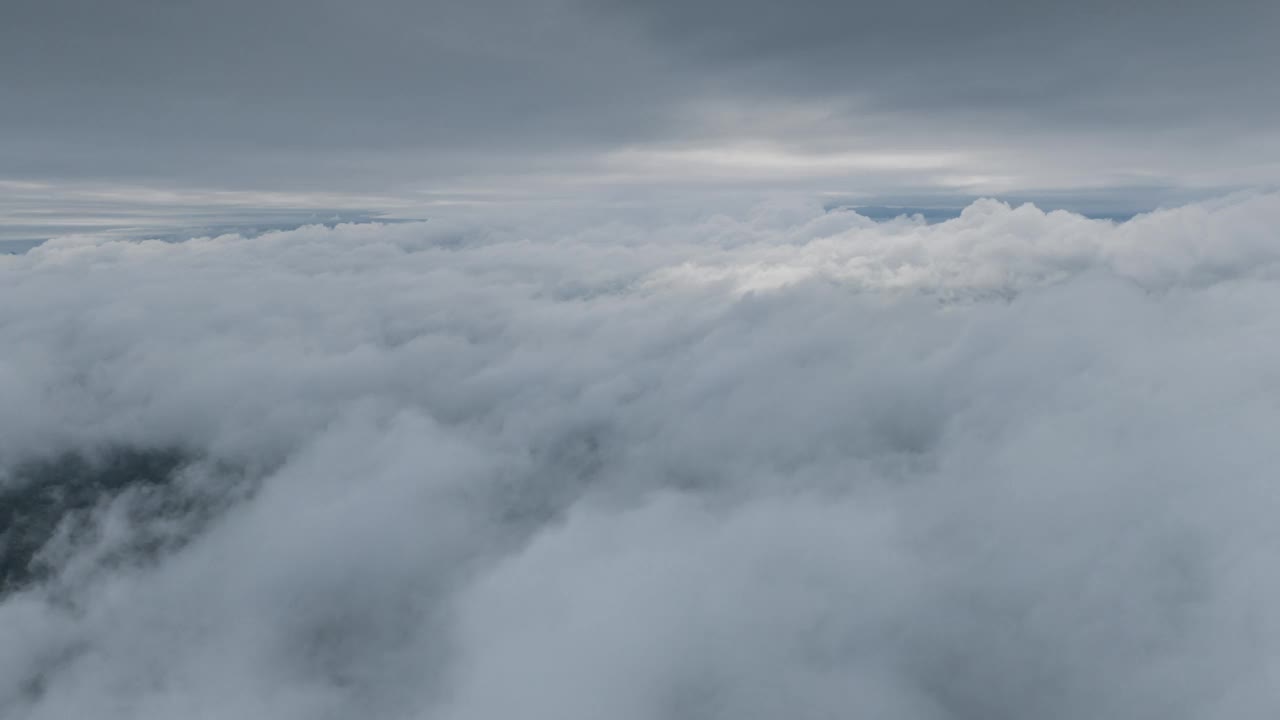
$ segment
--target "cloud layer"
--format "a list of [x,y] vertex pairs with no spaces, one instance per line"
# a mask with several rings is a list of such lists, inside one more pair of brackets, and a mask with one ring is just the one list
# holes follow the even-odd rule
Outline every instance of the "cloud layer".
[[873,222],[855,213],[782,202],[724,215],[630,223],[569,216],[523,222],[364,224],[158,243],[66,237],[0,260],[0,493],[27,498],[73,476],[81,492],[31,504],[22,532],[42,545],[0,599],[0,714],[16,718],[559,718],[1258,718],[1274,716],[1280,635],[1275,428],[1280,420],[1280,195],[1249,195],[1146,214],[1121,224],[983,200],[947,223]]
[[0,24],[0,182],[46,182],[74,197],[78,183],[171,189],[393,196],[392,206],[423,200],[420,190],[462,196],[477,190],[506,197],[572,195],[604,187],[631,193],[660,188],[767,188],[891,196],[1115,191],[1131,210],[1280,182],[1280,94],[1270,76],[1280,57],[1274,38],[1280,11],[1272,0],[1077,2],[801,0],[783,5],[762,0],[477,0],[466,4],[399,0],[230,0],[210,4],[72,0],[8,0]]

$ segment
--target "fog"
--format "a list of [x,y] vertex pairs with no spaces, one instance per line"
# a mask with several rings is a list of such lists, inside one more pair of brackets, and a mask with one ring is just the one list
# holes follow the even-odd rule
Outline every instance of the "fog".
[[0,261],[0,717],[19,719],[298,718],[550,719],[851,718],[926,720],[1272,718],[1280,704],[1280,495],[1274,486],[1280,453],[1280,193],[1240,195],[1143,214],[1122,223],[983,200],[941,224],[908,217],[882,222],[805,201],[780,200],[744,209],[611,217],[595,212],[325,226],[168,242],[66,235]]

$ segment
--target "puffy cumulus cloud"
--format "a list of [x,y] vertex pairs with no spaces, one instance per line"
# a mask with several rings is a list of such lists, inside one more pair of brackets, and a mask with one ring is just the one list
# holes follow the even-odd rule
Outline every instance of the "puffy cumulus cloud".
[[649,224],[547,218],[536,222],[313,226],[249,238],[231,235],[173,243],[63,238],[0,261],[0,492],[5,505],[0,594],[0,714],[14,718],[497,718],[1138,718],[1271,717],[1277,706],[1279,602],[1275,427],[1280,420],[1279,195],[1253,195],[1156,212],[1121,224],[982,201],[947,223],[873,222],[854,213],[781,203],[729,215]]

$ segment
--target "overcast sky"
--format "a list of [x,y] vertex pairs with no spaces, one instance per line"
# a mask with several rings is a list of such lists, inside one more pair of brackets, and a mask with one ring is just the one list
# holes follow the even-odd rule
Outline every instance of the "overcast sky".
[[1115,213],[1280,181],[1280,87],[1271,76],[1280,62],[1280,4],[1272,0],[1081,2],[800,0],[785,3],[762,0],[485,0],[449,3],[402,0],[232,0],[200,3],[151,0],[6,0],[0,13],[0,210],[10,223],[94,225],[105,199],[116,212],[127,206],[193,210],[212,206],[417,212],[442,204],[715,193],[798,191],[862,203],[921,204],[982,195],[1042,198]]

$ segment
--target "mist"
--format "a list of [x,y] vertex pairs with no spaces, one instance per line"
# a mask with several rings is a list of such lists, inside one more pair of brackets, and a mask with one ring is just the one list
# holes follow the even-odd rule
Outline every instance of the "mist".
[[15,719],[314,718],[880,718],[888,720],[1271,718],[1278,704],[1280,497],[1274,490],[1280,420],[1280,194],[1252,193],[1141,214],[1123,223],[982,200],[940,224],[909,217],[880,222],[804,200],[643,221],[570,210],[557,217],[344,224],[166,242],[66,235],[0,261],[0,715]]

